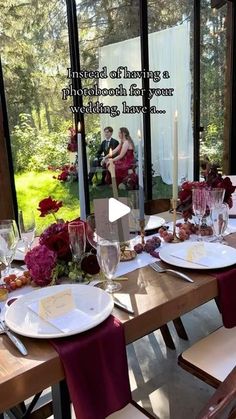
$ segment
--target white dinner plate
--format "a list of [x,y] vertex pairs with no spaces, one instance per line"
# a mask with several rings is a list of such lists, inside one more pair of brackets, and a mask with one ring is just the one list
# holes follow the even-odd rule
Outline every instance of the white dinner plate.
[[216,269],[225,267],[230,266],[236,263],[236,249],[229,246],[218,243],[202,242],[196,242],[186,241],[182,243],[170,244],[165,246],[160,249],[159,254],[160,258],[165,262],[175,266],[183,268],[196,269]]
[[[145,231],[157,229],[165,224],[165,220],[163,218],[156,215],[149,215],[151,216],[145,215]],[[139,231],[140,227],[139,226],[139,211],[137,210],[132,210],[132,212],[130,214],[129,225],[131,233],[133,231]]]
[[[65,284],[42,288],[29,293],[21,297],[16,301],[6,310],[5,317],[6,323],[11,330],[21,335],[36,338],[55,338],[68,336],[86,331],[96,326],[105,320],[111,314],[114,304],[111,295],[101,289],[87,285],[75,284]],[[75,308],[78,320],[75,328],[73,320],[73,326],[70,331],[70,325],[68,322],[68,332],[63,332],[50,323],[44,320],[28,307],[42,298],[50,296],[67,289],[71,289],[75,304]]]

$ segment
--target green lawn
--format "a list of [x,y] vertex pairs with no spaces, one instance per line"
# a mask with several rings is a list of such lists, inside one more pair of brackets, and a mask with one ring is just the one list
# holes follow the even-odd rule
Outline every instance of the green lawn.
[[78,197],[78,186],[77,182],[71,183],[63,183],[53,178],[54,173],[50,171],[43,172],[29,172],[15,175],[15,180],[17,193],[18,207],[24,211],[30,209],[34,211],[36,220],[37,229],[37,233],[39,233],[47,226],[54,222],[54,218],[51,214],[45,217],[40,217],[40,212],[37,210],[39,201],[49,196],[50,196],[54,199],[63,201],[63,206],[56,214],[58,218],[62,218],[65,220],[71,220],[80,216],[80,211]]
[[[61,182],[53,178],[53,175],[58,174],[51,171],[46,171],[44,172],[29,172],[15,175],[15,180],[17,193],[18,207],[24,211],[28,209],[33,210],[35,214],[37,229],[37,235],[47,226],[54,222],[53,216],[49,215],[45,217],[40,217],[40,212],[37,210],[39,201],[51,195],[52,198],[63,202],[63,206],[56,215],[59,218],[66,220],[71,220],[80,216],[80,208],[78,198],[79,195],[77,182],[69,183]],[[167,198],[171,197],[172,189],[170,185],[165,185],[159,176],[153,179],[153,198]],[[112,196],[112,192],[111,187],[97,187],[95,183],[90,189],[90,196],[91,204],[95,198],[103,198]],[[125,195],[126,191],[121,191],[120,196]],[[91,205],[91,211],[92,209],[93,205]]]

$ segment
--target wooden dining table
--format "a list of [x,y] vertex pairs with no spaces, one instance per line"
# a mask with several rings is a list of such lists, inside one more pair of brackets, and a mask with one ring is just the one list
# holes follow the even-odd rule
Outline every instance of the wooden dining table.
[[[115,307],[113,313],[124,325],[126,344],[129,344],[161,327],[168,322],[215,298],[218,294],[216,278],[213,271],[180,269],[195,281],[190,283],[167,273],[157,273],[147,266],[127,274],[128,280],[122,282],[122,290],[116,294],[120,301],[130,305],[134,311],[134,315],[130,315]],[[64,371],[58,354],[47,340],[43,340],[21,337],[28,350],[28,356],[22,357],[5,335],[0,335],[0,412],[3,412],[44,389],[52,386],[52,391],[54,407],[54,417],[66,419],[70,417],[68,405],[68,400],[65,396],[64,379]],[[236,232],[227,237],[228,244],[236,248]]]

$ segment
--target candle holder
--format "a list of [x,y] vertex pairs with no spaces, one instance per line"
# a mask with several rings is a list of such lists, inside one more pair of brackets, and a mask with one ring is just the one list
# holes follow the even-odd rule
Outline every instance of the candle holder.
[[145,243],[144,239],[145,233],[145,220],[143,219],[144,220],[139,220],[140,230],[141,243],[144,248]]
[[174,236],[172,243],[179,243],[180,241],[181,240],[177,237],[176,232],[176,221],[177,215],[176,211],[177,207],[177,199],[172,199],[171,202],[172,202],[173,218],[173,238]]

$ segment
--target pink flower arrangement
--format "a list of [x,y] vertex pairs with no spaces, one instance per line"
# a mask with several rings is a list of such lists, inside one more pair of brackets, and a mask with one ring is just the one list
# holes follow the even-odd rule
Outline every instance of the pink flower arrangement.
[[31,276],[36,285],[43,286],[49,285],[52,279],[53,270],[56,264],[57,256],[55,252],[50,250],[46,245],[40,245],[35,247],[25,255],[25,262],[29,270]]
[[[46,286],[55,282],[59,276],[63,276],[70,277],[75,279],[79,276],[85,277],[87,274],[92,275],[97,274],[100,269],[97,260],[96,255],[91,253],[91,246],[87,244],[86,251],[90,253],[84,256],[80,269],[75,262],[72,262],[72,256],[69,243],[68,222],[58,222],[51,225],[43,231],[39,238],[39,245],[35,247],[26,254],[25,258],[25,262],[30,273],[32,279],[35,284],[39,286]],[[73,221],[73,224],[84,224],[86,230],[88,225],[83,221],[78,219]],[[53,204],[53,208],[57,208],[56,204]],[[57,201],[50,200],[55,203]],[[52,213],[49,210],[48,214]]]

